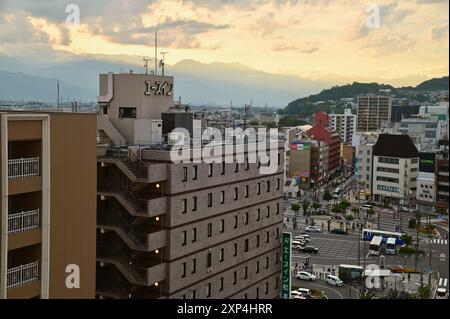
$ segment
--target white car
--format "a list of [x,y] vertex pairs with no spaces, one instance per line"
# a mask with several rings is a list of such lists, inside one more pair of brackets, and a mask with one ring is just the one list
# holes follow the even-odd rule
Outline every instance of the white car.
[[307,272],[303,271],[299,271],[298,273],[297,271],[296,279],[299,280],[303,280],[314,281],[316,280],[316,276]]
[[322,230],[320,228],[312,226],[306,226],[305,229],[306,232],[322,232]]
[[327,275],[326,278],[326,282],[331,285],[339,287],[343,286],[343,281],[339,278],[337,276],[331,275]]
[[302,293],[296,290],[292,291],[291,292],[291,299],[293,299],[293,298],[298,296],[302,296]]

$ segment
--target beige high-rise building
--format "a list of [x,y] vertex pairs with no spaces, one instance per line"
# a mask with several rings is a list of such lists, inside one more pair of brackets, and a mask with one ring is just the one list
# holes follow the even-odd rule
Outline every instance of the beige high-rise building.
[[48,112],[14,112],[0,110],[1,124],[0,138],[1,156],[1,229],[0,246],[1,250],[0,273],[0,298],[15,299],[40,298],[67,298],[86,299],[95,297],[96,252],[96,146],[95,139],[96,119],[95,114],[83,114]]
[[391,97],[385,96],[362,96],[358,98],[357,113],[357,132],[363,132],[378,131],[389,123],[391,118],[391,113],[392,101]]
[[[136,74],[110,74],[100,76],[100,111],[98,117],[98,156],[97,297],[105,298],[278,298],[280,289],[282,213],[284,174],[284,147],[282,142],[278,143],[276,169],[272,174],[260,174],[260,163],[226,163],[222,161],[210,164],[203,162],[176,165],[170,158],[172,147],[169,136],[162,136],[157,125],[164,125],[161,114],[174,106],[171,91],[163,91],[160,87],[173,88],[173,78]],[[183,112],[178,109],[179,122],[183,122]],[[244,149],[245,159],[249,153]],[[193,119],[189,113],[185,117]]]

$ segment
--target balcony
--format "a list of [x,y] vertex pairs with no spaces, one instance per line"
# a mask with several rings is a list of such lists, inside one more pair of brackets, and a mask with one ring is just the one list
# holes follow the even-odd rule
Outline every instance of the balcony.
[[449,172],[447,171],[442,171],[442,170],[438,172],[438,175],[443,176],[449,176]]
[[25,211],[18,213],[8,215],[8,234],[12,234],[29,231],[40,227],[40,219],[39,215],[40,213],[39,209],[29,211]]
[[34,176],[39,176],[39,157],[35,157],[33,158],[26,158],[12,159],[8,160],[8,180],[21,179],[26,178]]
[[7,289],[20,287],[32,282],[39,280],[39,265],[37,261],[31,263],[12,268],[7,270]]

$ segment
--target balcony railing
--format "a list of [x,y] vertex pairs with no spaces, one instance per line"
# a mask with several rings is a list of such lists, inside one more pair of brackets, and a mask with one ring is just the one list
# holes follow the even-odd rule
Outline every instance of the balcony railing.
[[8,215],[8,234],[12,234],[15,233],[28,231],[32,229],[39,228],[40,224],[39,209],[29,211],[25,211],[18,213]]
[[39,157],[35,157],[33,158],[28,158],[12,159],[8,160],[8,179],[17,179],[30,177],[35,176],[39,176]]
[[35,262],[27,264],[12,268],[7,270],[7,288],[13,288],[25,285],[26,284],[35,281],[39,279],[39,265],[37,260]]

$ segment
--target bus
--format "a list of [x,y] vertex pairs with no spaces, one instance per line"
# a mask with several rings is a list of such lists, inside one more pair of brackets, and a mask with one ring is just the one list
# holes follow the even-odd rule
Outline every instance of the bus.
[[369,255],[373,255],[377,256],[380,255],[380,250],[383,239],[383,237],[381,236],[373,236],[369,246]]
[[353,281],[362,279],[363,275],[363,268],[362,266],[354,265],[341,264],[339,267],[338,272],[338,276],[344,283],[348,283],[349,281]]
[[389,237],[386,242],[386,246],[385,248],[386,254],[393,255],[397,254],[396,253],[396,238],[392,237]]
[[382,236],[384,242],[388,241],[386,240],[391,237],[396,239],[396,244],[401,246],[405,244],[403,240],[401,239],[404,235],[404,233],[385,231],[378,230],[372,229],[363,229],[361,235],[363,240],[370,241],[371,241],[374,236]]

